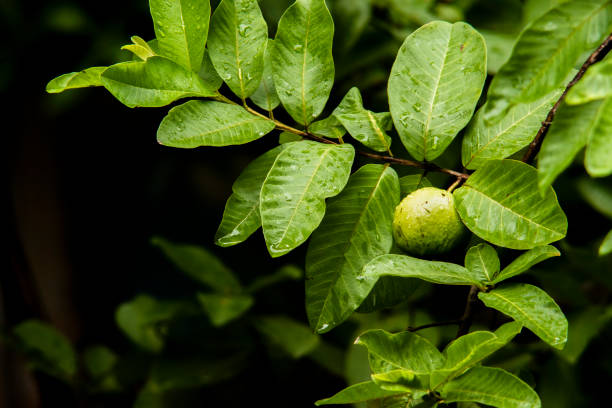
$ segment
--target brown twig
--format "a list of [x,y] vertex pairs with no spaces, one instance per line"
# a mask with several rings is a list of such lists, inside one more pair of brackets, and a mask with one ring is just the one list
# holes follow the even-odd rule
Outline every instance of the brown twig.
[[464,311],[463,315],[460,320],[461,322],[457,332],[456,339],[468,333],[473,319],[473,307],[476,302],[478,298],[478,294],[479,290],[477,286],[472,285],[468,294]]
[[583,64],[578,72],[568,84],[559,98],[549,112],[546,118],[532,142],[531,142],[527,151],[521,160],[526,163],[530,162],[537,154],[559,107],[568,92],[583,76],[589,67],[604,58],[612,48],[612,34],[610,34],[604,41],[589,57]]
[[470,176],[464,173],[459,172],[451,169],[442,168],[432,163],[426,162],[422,162],[388,156],[381,155],[362,151],[357,151],[360,155],[385,162],[392,163],[400,165],[408,166],[420,168],[427,171],[433,171],[445,173],[459,178],[466,179]]

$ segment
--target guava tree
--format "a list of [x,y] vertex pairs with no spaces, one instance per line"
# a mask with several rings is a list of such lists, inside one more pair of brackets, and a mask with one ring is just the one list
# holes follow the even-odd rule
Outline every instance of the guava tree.
[[[410,295],[415,279],[439,285],[464,286],[467,297],[454,321],[433,322],[394,333],[379,329],[365,331],[354,341],[367,349],[372,379],[352,385],[317,405],[364,403],[384,407],[407,406],[432,407],[455,403],[514,408],[542,406],[538,394],[524,380],[504,369],[480,364],[526,329],[552,348],[562,349],[568,340],[568,320],[546,290],[516,278],[538,263],[562,254],[552,244],[566,237],[568,222],[551,185],[584,148],[584,167],[591,178],[612,175],[612,60],[604,58],[612,45],[612,0],[555,1],[540,9],[514,42],[511,55],[500,63],[489,40],[466,22],[429,21],[403,39],[387,80],[388,111],[375,112],[367,108],[360,88],[352,87],[335,107],[327,104],[335,80],[333,20],[324,0],[298,0],[283,13],[272,39],[257,0],[222,0],[213,13],[208,0],[149,0],[156,38],[148,42],[135,35],[125,48],[133,53],[133,60],[62,75],[48,83],[48,93],[93,86],[103,87],[127,107],[163,107],[188,98],[170,109],[158,128],[157,141],[170,148],[241,145],[264,137],[278,137],[278,145],[250,163],[235,182],[214,240],[221,248],[240,244],[261,228],[270,257],[281,257],[305,243],[308,247],[305,262],[306,311],[311,329],[318,334],[329,332],[357,312],[367,313],[393,306]],[[474,307],[480,303],[506,316],[505,323],[487,330],[471,330]],[[456,338],[440,350],[418,331],[438,325],[458,325]],[[461,165],[451,169],[440,159],[459,137]],[[442,252],[465,246],[464,264],[446,262]],[[234,299],[233,319],[250,308],[250,301]],[[612,251],[612,234],[608,234],[599,249],[602,256]],[[206,309],[214,316],[220,303],[209,297]],[[514,249],[511,259],[502,265],[498,252]],[[435,172],[448,176],[435,189],[431,187]],[[436,195],[416,200],[425,191]],[[441,197],[438,207],[427,207]],[[407,167],[415,171],[401,177]]]

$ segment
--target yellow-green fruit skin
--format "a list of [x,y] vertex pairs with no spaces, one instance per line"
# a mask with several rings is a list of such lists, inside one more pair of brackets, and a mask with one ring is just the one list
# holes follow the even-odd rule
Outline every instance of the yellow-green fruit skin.
[[412,192],[403,199],[395,209],[393,224],[393,234],[396,244],[402,249],[412,255],[428,255],[444,253],[453,248],[462,238],[465,228],[456,211],[452,194],[445,190],[433,187],[425,187]]

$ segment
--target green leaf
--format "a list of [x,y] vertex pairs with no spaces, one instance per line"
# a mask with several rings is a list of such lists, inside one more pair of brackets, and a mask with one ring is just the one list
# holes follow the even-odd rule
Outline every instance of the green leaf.
[[454,192],[456,209],[465,225],[479,237],[496,245],[514,249],[529,249],[561,239],[565,236],[567,229],[567,219],[557,201],[555,192],[549,186],[543,197],[539,194],[537,186],[537,171],[529,165],[513,160],[496,160],[487,162],[468,178],[465,184]]
[[558,352],[559,355],[571,364],[575,364],[589,344],[609,323],[612,319],[612,307],[590,306],[569,318],[569,332],[567,344],[563,350]]
[[379,255],[388,253],[393,245],[392,226],[394,208],[399,202],[399,182],[396,172],[390,167],[377,164],[369,164],[362,167],[350,177],[348,184],[340,194],[329,202],[328,208],[321,225],[312,236],[306,256],[306,308],[311,328],[320,333],[330,330],[345,320],[361,303],[368,293],[363,291],[363,286],[356,279],[365,264]]
[[352,137],[373,150],[381,152],[390,150],[391,138],[385,131],[392,127],[391,118],[389,113],[374,113],[368,110],[364,109],[361,95],[358,88],[352,87],[338,106],[333,112],[333,116],[339,121]]
[[550,345],[558,349],[562,349],[567,341],[568,322],[566,318],[559,307],[549,295],[541,289],[527,284],[509,284],[486,293],[482,292],[478,294],[479,298],[489,307],[493,308],[509,316],[529,329]]
[[334,63],[332,53],[332,45],[334,33],[334,26],[332,18],[323,0],[298,0],[288,8],[279,21],[272,54],[272,64],[274,68],[274,81],[281,103],[294,120],[303,125],[307,125],[320,115],[326,103],[334,81]]
[[264,68],[264,53],[266,46],[268,31],[267,25],[256,0],[222,0],[212,16],[210,24],[211,29],[208,41],[208,48],[212,62],[219,74],[234,93],[243,100],[255,92],[259,86]]
[[127,50],[131,52],[141,60],[146,60],[151,57],[156,55],[156,54],[149,44],[140,37],[138,36],[132,36],[131,39],[132,43],[124,46],[120,48],[123,50]]
[[560,256],[560,252],[555,247],[548,245],[544,246],[540,246],[532,249],[522,254],[513,261],[500,272],[494,276],[493,283],[497,284],[505,280],[523,273],[530,269],[534,265],[552,257]]
[[579,180],[577,184],[578,190],[584,200],[592,206],[596,210],[603,215],[611,219],[612,219],[612,189],[606,185],[591,179],[585,178]]
[[531,143],[554,104],[561,94],[561,90],[556,90],[551,93],[533,102],[517,105],[510,109],[500,120],[490,124],[483,118],[486,111],[486,104],[480,109],[467,129],[462,146],[462,161],[464,166],[469,169],[476,169],[484,164],[488,160],[503,159],[515,153]]
[[541,408],[541,402],[536,392],[523,381],[503,369],[488,367],[474,367],[460,377],[446,384],[440,393],[445,403],[458,402],[476,402],[499,408]]
[[289,252],[304,242],[319,225],[325,213],[325,199],[339,194],[347,183],[354,157],[354,148],[349,144],[336,145],[324,144],[311,141],[287,143],[287,148],[279,155],[270,170],[262,187],[260,201],[260,210],[264,235],[268,249],[272,257],[279,257]]
[[346,130],[340,121],[333,115],[332,115],[324,119],[314,122],[310,124],[308,130],[312,133],[316,135],[336,139],[340,139],[346,134]]
[[205,50],[204,58],[199,72],[199,76],[209,85],[210,89],[218,90],[223,83],[223,79],[218,75],[210,59],[210,55],[208,51],[209,50]]
[[394,372],[398,370],[402,370],[409,371],[416,374],[428,374],[444,365],[444,359],[442,353],[426,339],[414,333],[408,331],[392,334],[380,329],[370,330],[362,334],[356,339],[355,343],[367,347],[370,358],[370,365],[372,372],[376,374]]
[[108,67],[92,67],[82,71],[65,74],[53,79],[47,85],[45,90],[49,93],[60,93],[66,90],[82,88],[103,86],[100,76]]
[[118,356],[111,350],[105,346],[93,346],[87,348],[82,354],[84,366],[89,376],[94,379],[97,380],[101,379],[110,373],[117,363],[118,361]]
[[510,35],[497,31],[491,31],[484,29],[478,29],[479,32],[485,40],[487,48],[487,70],[489,74],[496,74],[510,56],[516,39],[515,35]]
[[208,34],[210,14],[210,0],[149,0],[150,11],[153,19],[155,32],[161,54],[189,70],[198,72],[202,62]]
[[480,282],[487,283],[491,282],[500,269],[500,263],[498,255],[494,248],[487,244],[481,243],[468,249],[465,259],[465,266]]
[[612,60],[609,56],[602,61],[590,67],[583,76],[568,92],[565,99],[566,103],[570,105],[578,105],[605,98],[612,96]]
[[165,341],[165,336],[161,327],[183,310],[184,305],[174,302],[161,302],[147,295],[140,295],[128,302],[122,303],[116,310],[115,317],[117,324],[127,337],[136,344],[146,350],[154,353],[158,353],[163,349]]
[[417,160],[432,160],[441,155],[457,134],[469,121],[481,93],[486,75],[486,48],[483,37],[467,24],[435,21],[421,27],[406,38],[393,65],[388,85],[389,104],[394,123],[402,142],[410,154]]
[[351,404],[373,400],[377,400],[392,396],[405,394],[405,391],[391,391],[383,389],[377,384],[371,381],[367,381],[349,386],[331,397],[315,402],[315,406],[337,404]]
[[430,181],[425,177],[424,171],[423,173],[404,176],[399,179],[401,192],[401,197],[405,197],[412,192],[424,187],[431,187],[432,185]]
[[444,351],[445,362],[443,366],[432,373],[431,382],[432,389],[435,389],[461,375],[470,368],[476,365],[511,341],[522,329],[522,325],[516,322],[512,322],[504,325],[495,332],[481,331],[476,331],[462,336],[450,343]]
[[276,346],[280,348],[295,359],[301,358],[315,349],[319,344],[319,336],[313,334],[307,326],[284,316],[265,316],[256,319],[254,323],[257,330],[261,333]]
[[451,285],[476,285],[480,287],[483,285],[472,272],[462,266],[450,263],[435,261],[431,261],[414,258],[406,255],[389,254],[380,256],[371,261],[365,266],[361,275],[357,276],[357,280],[367,289],[373,287],[377,280],[384,276],[392,276],[410,278],[417,278],[433,283]]
[[280,100],[277,94],[273,77],[274,68],[272,64],[271,55],[274,44],[272,39],[268,39],[264,54],[263,71],[262,77],[259,86],[251,96],[250,94],[250,99],[259,107],[265,110],[270,111],[274,110],[280,103]]
[[598,252],[600,256],[603,256],[612,253],[612,229],[606,236],[600,246]]
[[214,327],[221,327],[243,315],[254,303],[254,299],[248,295],[232,295],[218,294],[198,293],[197,298]]
[[161,123],[157,133],[157,138],[159,143],[166,146],[184,148],[193,148],[203,146],[223,146],[244,144],[260,138],[272,131],[275,127],[274,122],[251,114],[239,106],[215,101],[197,101],[193,100],[172,108]]
[[199,246],[173,243],[160,237],[154,237],[151,243],[161,249],[168,259],[189,277],[202,284],[210,287],[218,292],[227,293],[234,293],[241,291],[241,285],[231,270],[226,267],[219,259],[210,252]]
[[254,293],[277,283],[289,280],[301,280],[304,275],[304,271],[300,268],[294,265],[285,265],[272,274],[259,276],[251,283],[247,289],[247,293]]
[[604,101],[595,101],[587,104],[575,106],[562,105],[557,114],[544,140],[538,155],[538,186],[542,192],[551,185],[560,173],[568,167],[586,144],[590,137],[598,127],[603,114]]
[[496,116],[517,103],[533,101],[559,87],[570,74],[585,52],[595,49],[609,33],[612,20],[612,2],[599,0],[567,1],[553,9],[529,25],[521,34],[514,48],[511,56],[494,78],[488,92],[489,103],[485,115],[487,120]]
[[339,54],[345,54],[352,48],[359,39],[363,32],[367,27],[371,17],[373,7],[370,0],[336,0],[329,3],[336,28],[336,32],[342,34],[335,37],[334,42],[334,49],[339,51]]
[[129,107],[159,107],[167,105],[179,99],[189,97],[209,97],[217,95],[216,89],[202,80],[198,75],[163,57],[156,56],[149,58],[145,61],[125,62],[114,65],[105,70],[101,76],[101,81],[105,88],[122,103]]
[[64,381],[69,381],[75,376],[77,369],[77,363],[75,351],[67,338],[51,325],[38,320],[31,319],[22,322],[13,328],[12,332],[16,339],[19,348],[23,351],[34,368],[43,371]]
[[284,144],[303,140],[303,137],[300,136],[294,133],[284,131],[279,134],[279,144]]
[[601,114],[588,137],[584,163],[586,169],[590,176],[595,177],[604,177],[612,174],[612,141],[612,96],[602,100],[600,110]]
[[235,245],[244,241],[261,226],[261,220],[259,206],[261,188],[269,171],[277,157],[284,149],[286,145],[281,145],[260,156],[249,164],[235,181],[232,187],[233,193],[227,201],[221,222],[215,236],[215,243],[223,248]]

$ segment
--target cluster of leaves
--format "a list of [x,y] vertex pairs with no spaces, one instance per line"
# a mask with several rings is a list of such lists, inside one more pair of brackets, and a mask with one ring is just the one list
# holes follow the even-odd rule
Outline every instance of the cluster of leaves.
[[[261,227],[271,257],[283,256],[310,239],[306,259],[306,308],[311,328],[321,334],[341,324],[356,310],[367,312],[396,304],[408,295],[394,278],[415,278],[439,284],[472,286],[484,304],[516,320],[494,332],[477,331],[458,338],[441,353],[414,333],[367,332],[358,339],[369,351],[373,381],[350,388],[322,403],[349,403],[371,399],[412,400],[434,405],[444,402],[471,401],[499,407],[540,406],[538,395],[527,385],[505,370],[474,366],[511,340],[525,326],[553,347],[562,348],[567,340],[567,320],[552,298],[536,286],[518,283],[498,285],[559,252],[549,244],[565,237],[568,223],[550,184],[586,145],[585,165],[590,176],[600,177],[612,174],[608,61],[598,63],[570,93],[542,148],[537,168],[516,159],[533,140],[580,64],[609,34],[612,27],[612,1],[574,0],[533,12],[534,18],[517,37],[507,61],[488,67],[486,39],[468,23],[431,21],[404,38],[389,76],[387,91],[389,112],[373,112],[365,108],[359,88],[352,88],[328,117],[321,118],[334,83],[333,22],[324,0],[296,0],[280,18],[274,39],[268,39],[268,28],[256,0],[223,0],[211,16],[209,1],[150,0],[156,39],[148,42],[136,37],[124,48],[134,53],[136,60],[64,75],[48,83],[48,92],[101,85],[128,107],[161,107],[183,98],[197,98],[172,108],[160,125],[156,138],[163,145],[182,148],[244,144],[280,130],[279,145],[253,161],[235,182],[215,238],[218,246],[238,245]],[[440,157],[462,131],[461,162],[471,174],[449,171],[465,183],[452,192],[462,221],[477,238],[504,249],[527,250],[502,270],[496,250],[488,244],[473,245],[467,252],[465,266],[415,258],[394,251],[391,224],[393,211],[403,195],[429,182],[423,174],[401,178],[390,164],[408,164],[424,169],[441,169],[430,163]],[[235,281],[199,278],[217,291],[197,297],[214,324],[220,325],[242,314],[253,300]],[[289,125],[274,118],[273,110],[280,106],[296,124]],[[356,153],[384,162],[365,164],[354,171]],[[392,148],[405,150],[416,161],[394,157]],[[482,94],[488,72],[496,72],[486,94]],[[394,0],[376,5],[406,11]],[[239,102],[220,93],[224,83]],[[608,253],[611,239],[609,234],[600,252]],[[432,20],[431,8],[417,19]],[[120,310],[119,316],[131,313],[134,305]],[[449,13],[452,8],[437,8],[435,13]],[[347,132],[357,143],[344,143]],[[249,100],[267,114],[250,107]],[[149,308],[147,299],[136,302]],[[479,100],[485,101],[474,116]],[[190,274],[200,273],[186,266]]]

